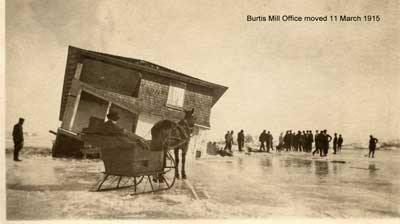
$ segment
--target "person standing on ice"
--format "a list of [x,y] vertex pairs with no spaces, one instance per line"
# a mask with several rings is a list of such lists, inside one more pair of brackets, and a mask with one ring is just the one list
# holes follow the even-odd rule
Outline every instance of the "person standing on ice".
[[228,132],[225,134],[225,145],[224,150],[229,149],[230,137],[230,131],[226,131]]
[[24,142],[23,129],[24,118],[19,118],[19,122],[18,123],[14,125],[13,130],[13,134],[12,132],[13,137],[14,147],[14,161],[23,161],[19,159],[19,153],[20,151],[23,147]]
[[369,146],[369,151],[368,158],[370,158],[372,154],[372,158],[374,158],[375,148],[376,150],[376,144],[378,143],[378,139],[373,137],[374,136],[370,135]]
[[240,152],[244,150],[242,150],[244,146],[244,132],[242,129],[237,135],[238,149]]
[[260,143],[261,143],[259,151],[263,151],[267,150],[265,148],[265,143],[267,139],[267,135],[266,130],[262,130],[264,131],[260,134],[259,139]]
[[338,145],[338,140],[337,133],[334,133],[333,144],[333,150],[334,150],[333,154],[336,154]]
[[339,134],[338,143],[338,152],[340,152],[342,147],[343,142],[343,138],[342,138],[341,134]]
[[319,153],[320,149],[320,135],[318,130],[316,130],[316,132],[314,136],[315,148],[315,149],[312,153],[313,157],[315,153]]
[[229,151],[232,152],[232,146],[234,143],[234,136],[233,138],[234,134],[234,132],[235,131],[231,130],[230,134],[230,138],[229,141],[230,139],[229,143],[228,148],[229,146]]
[[284,145],[284,141],[283,132],[281,132],[279,136],[279,137],[278,141],[279,139],[278,146],[276,147],[277,151],[281,152],[280,151],[283,149]]
[[328,134],[326,128],[323,132],[321,139],[322,140],[322,144],[323,156],[327,156],[329,148],[330,142],[332,139],[332,137]]
[[266,135],[266,140],[267,152],[270,152],[270,147],[272,150],[272,145],[273,137],[271,133],[270,132],[269,130]]
[[289,151],[290,147],[290,134],[288,130],[287,130],[285,135],[284,135],[283,139],[285,150],[285,151]]

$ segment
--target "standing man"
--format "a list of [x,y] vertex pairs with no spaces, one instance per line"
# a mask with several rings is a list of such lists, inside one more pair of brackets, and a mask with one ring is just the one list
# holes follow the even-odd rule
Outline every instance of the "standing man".
[[370,158],[371,157],[371,153],[372,154],[372,158],[374,158],[375,148],[376,150],[376,144],[378,143],[378,139],[373,137],[374,136],[370,135],[369,146],[369,151],[368,158]]
[[314,154],[319,152],[320,150],[320,135],[318,130],[317,129],[314,137],[315,139],[314,138],[315,145],[315,149],[312,153],[313,157],[314,155]]
[[266,140],[267,152],[270,152],[270,147],[272,150],[272,142],[273,138],[270,132],[271,131],[268,131],[266,136]]
[[287,151],[289,151],[290,147],[290,133],[287,129],[285,136],[284,134],[283,140],[286,152]]
[[237,134],[238,150],[241,152],[244,146],[244,131],[242,130]]
[[323,132],[323,155],[326,156],[327,156],[329,148],[330,142],[332,139],[332,137],[328,134],[326,128]]
[[233,129],[232,131],[231,129],[229,140],[229,144],[228,148],[229,146],[229,151],[232,152],[232,146],[234,142],[234,137],[233,139],[234,133]]
[[233,131],[231,131],[230,133],[229,131],[228,144],[228,148],[230,152],[232,152],[233,138]]
[[341,134],[339,134],[338,143],[338,150],[340,153],[342,146],[343,142],[343,138],[342,138]]
[[19,122],[13,126],[13,133],[14,151],[14,161],[23,161],[19,159],[19,153],[20,151],[23,147],[24,142],[23,131],[23,126],[24,120],[23,118],[19,118]]
[[226,131],[228,132],[225,134],[225,145],[224,150],[229,149],[230,137],[230,131]]
[[278,152],[279,150],[279,152],[283,149],[284,145],[284,141],[283,132],[281,132],[278,140],[279,140],[278,146],[276,148]]
[[291,150],[294,151],[296,146],[296,132],[291,130],[290,134],[291,132]]
[[337,149],[338,145],[338,142],[337,133],[334,133],[333,144],[333,150],[334,150],[333,154],[336,154]]
[[265,151],[265,143],[267,139],[267,137],[266,130],[265,130],[260,134],[259,139],[260,143],[261,143],[259,151]]
[[271,150],[274,150],[273,145],[273,137],[271,133],[269,133],[270,140],[270,144]]
[[312,143],[313,145],[314,138],[313,134],[311,130],[309,130],[309,135],[308,140],[309,138],[308,143],[308,151],[309,153],[312,152]]

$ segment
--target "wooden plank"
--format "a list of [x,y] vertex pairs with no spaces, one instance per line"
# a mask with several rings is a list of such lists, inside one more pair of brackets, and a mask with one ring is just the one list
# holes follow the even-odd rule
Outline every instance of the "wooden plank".
[[80,89],[79,88],[74,104],[74,108],[73,112],[69,126],[68,130],[72,130],[73,125],[75,120],[76,115],[80,100],[82,90]]

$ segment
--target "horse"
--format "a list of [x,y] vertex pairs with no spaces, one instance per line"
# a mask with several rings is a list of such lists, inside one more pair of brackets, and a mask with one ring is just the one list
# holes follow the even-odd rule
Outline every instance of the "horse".
[[[189,144],[190,139],[194,128],[195,121],[195,117],[193,116],[194,108],[191,110],[184,110],[185,115],[183,119],[176,123],[176,122],[169,120],[162,120],[156,123],[151,129],[151,134],[152,138],[151,143],[151,150],[164,150],[164,156],[168,152],[169,148],[174,148],[175,164],[176,162],[175,177],[180,180],[179,167],[179,150],[183,151],[182,152],[182,165],[181,169],[182,179],[186,179],[187,177],[185,170],[186,155],[188,150]],[[164,167],[165,165],[165,156],[164,157]]]

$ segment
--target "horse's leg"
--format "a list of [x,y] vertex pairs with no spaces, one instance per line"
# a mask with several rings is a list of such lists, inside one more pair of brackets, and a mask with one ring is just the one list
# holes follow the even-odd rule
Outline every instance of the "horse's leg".
[[175,177],[178,179],[180,179],[179,170],[178,166],[179,164],[179,149],[174,149],[175,161],[176,166],[175,171]]
[[182,151],[182,166],[181,171],[182,175],[182,179],[186,179],[187,178],[185,170],[185,164],[186,158],[187,148],[184,148]]

